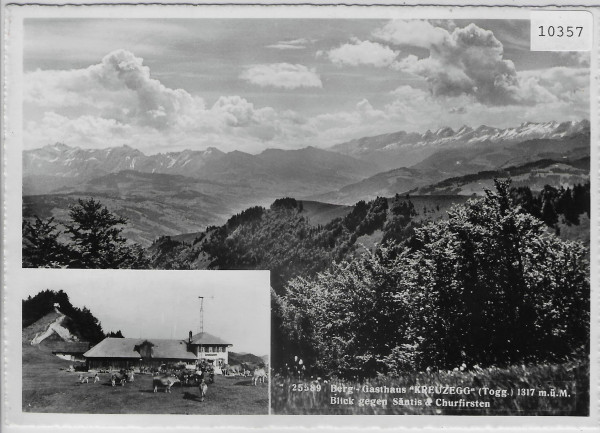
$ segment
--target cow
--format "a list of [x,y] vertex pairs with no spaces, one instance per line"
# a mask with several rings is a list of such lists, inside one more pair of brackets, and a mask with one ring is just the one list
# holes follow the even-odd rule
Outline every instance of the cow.
[[126,376],[123,374],[118,374],[114,373],[116,374],[112,374],[111,379],[111,385],[114,387],[118,383],[122,386],[124,387],[127,380]]
[[78,382],[81,383],[89,383],[89,376],[85,376],[81,374],[79,374],[78,378]]
[[126,373],[126,377],[128,382],[134,382],[134,374],[133,370],[131,370]]
[[204,373],[200,371],[195,371],[191,373],[189,377],[189,381],[190,385],[194,386],[198,386],[200,382],[204,379]]
[[203,402],[206,396],[208,387],[204,379],[202,379],[199,385],[200,401]]
[[100,380],[100,378],[97,372],[94,377],[94,381],[93,383],[99,382]]
[[201,372],[190,371],[186,370],[181,372],[177,376],[180,381],[181,385],[184,386],[192,385],[194,386],[198,384],[199,380],[199,375],[203,377],[204,372],[199,371]]
[[225,369],[226,373],[226,375],[232,375],[234,376],[241,375],[243,371],[243,368],[240,366],[242,365],[227,365]]
[[241,367],[243,368],[245,377],[246,376],[252,376],[254,370],[262,368],[264,369],[265,368],[265,364],[261,362],[261,363],[242,362],[244,363],[241,363]]
[[154,393],[158,392],[158,387],[165,387],[165,393],[171,393],[171,387],[176,383],[180,383],[180,380],[176,376],[172,375],[173,376],[169,376],[157,377],[153,378],[153,389]]
[[255,387],[259,380],[263,383],[264,383],[267,376],[266,370],[263,368],[258,368],[254,370],[252,381]]

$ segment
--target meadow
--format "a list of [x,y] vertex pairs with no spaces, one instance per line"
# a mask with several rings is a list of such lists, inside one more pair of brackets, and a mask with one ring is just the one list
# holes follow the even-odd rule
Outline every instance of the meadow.
[[[152,375],[136,374],[133,382],[128,383],[123,387],[119,386],[111,387],[109,373],[100,373],[100,382],[79,383],[78,379],[79,373],[66,370],[72,362],[64,361],[38,347],[23,344],[23,372],[22,407],[24,412],[66,413],[131,414],[206,414],[213,415],[236,414],[268,414],[268,384],[252,385],[251,378],[216,376],[215,383],[209,385],[206,399],[201,403],[198,387],[174,385],[169,393],[152,391]],[[93,372],[86,375],[93,376]]]
[[[549,365],[515,366],[504,368],[493,367],[468,371],[444,371],[411,373],[395,377],[383,377],[362,381],[340,380],[305,380],[275,376],[272,380],[272,414],[406,415],[550,415],[589,416],[589,362],[570,362],[562,364]],[[443,406],[444,402],[457,402],[462,399],[465,405],[461,407]],[[486,406],[488,402],[490,407],[468,407],[474,405]],[[394,393],[382,387],[394,388]]]

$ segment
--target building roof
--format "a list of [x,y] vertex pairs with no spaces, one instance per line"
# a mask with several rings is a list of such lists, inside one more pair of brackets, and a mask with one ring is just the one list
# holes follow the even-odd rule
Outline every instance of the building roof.
[[188,351],[188,345],[185,340],[165,339],[146,339],[144,340],[138,340],[139,342],[148,341],[154,344],[152,354],[152,358],[160,358],[183,359],[193,360],[197,359],[196,355],[192,352]]
[[193,334],[191,344],[200,345],[226,345],[231,346],[232,344],[226,342],[218,337],[215,336],[206,332],[202,332],[194,335]]
[[181,359],[193,360],[197,359],[195,354],[188,351],[188,346],[186,340],[166,339],[152,339],[118,338],[106,338],[83,355],[87,358],[126,358],[137,359],[141,358],[140,353],[136,350],[141,343],[147,341],[153,344],[152,353],[152,358]]

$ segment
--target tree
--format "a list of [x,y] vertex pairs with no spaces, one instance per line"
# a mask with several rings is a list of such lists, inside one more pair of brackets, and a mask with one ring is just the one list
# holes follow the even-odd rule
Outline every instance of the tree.
[[[127,220],[113,214],[99,202],[91,198],[87,200],[78,199],[78,204],[70,207],[70,222],[65,224],[66,229],[64,233],[58,230],[58,224],[54,224],[54,218],[42,220],[36,216],[34,223],[24,220],[22,228],[23,240],[23,267],[44,267],[55,268],[59,267],[76,268],[113,268],[144,269],[149,267],[149,261],[143,248],[137,244],[127,244],[126,240],[121,236],[122,226]],[[66,234],[70,235],[70,239],[60,240]]]
[[147,268],[149,263],[140,247],[126,245],[126,239],[121,236],[122,225],[126,224],[127,220],[112,213],[98,201],[91,198],[86,200],[79,199],[77,205],[71,206],[69,214],[72,223],[66,225],[66,231],[71,237],[71,262],[70,267],[79,268]]
[[110,331],[107,335],[106,333],[106,337],[111,338],[125,338],[120,330],[115,331],[117,332]]
[[349,263],[341,263],[312,279],[296,278],[291,280],[280,300],[282,332],[299,353],[309,357],[311,363],[329,374],[352,376],[398,373],[407,369],[452,368],[465,364],[486,366],[527,362],[559,361],[565,357],[587,354],[589,349],[589,250],[580,243],[564,241],[548,232],[543,222],[527,213],[513,202],[509,192],[509,182],[496,181],[496,192],[486,191],[486,197],[450,208],[447,219],[431,222],[415,230],[414,240],[395,251],[384,246]]
[[54,217],[44,221],[36,216],[34,224],[28,221],[23,221],[22,231],[23,239],[22,247],[23,253],[23,267],[66,267],[69,261],[67,248],[58,240],[60,233],[57,229],[57,224],[54,224]]
[[[404,200],[397,193],[392,202],[390,209],[390,214],[383,228],[384,234],[382,242],[392,241],[399,244],[413,234],[410,226],[413,217],[417,215],[413,204],[408,197]],[[424,208],[424,212],[426,212],[426,208]]]
[[542,191],[541,194],[542,205],[541,210],[541,218],[548,226],[555,227],[558,220],[558,215],[555,208],[555,203],[558,197],[558,190],[548,185],[546,185]]

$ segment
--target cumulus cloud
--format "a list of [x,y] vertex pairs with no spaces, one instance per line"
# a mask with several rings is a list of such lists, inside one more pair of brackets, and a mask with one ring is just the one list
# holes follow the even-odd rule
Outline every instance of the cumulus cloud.
[[61,71],[45,71],[39,70],[26,74],[24,94],[24,101],[42,107],[50,107],[54,109],[74,109],[105,118],[111,118],[123,123],[133,123],[145,126],[160,128],[175,124],[188,117],[196,117],[204,107],[202,99],[194,97],[184,90],[167,88],[157,80],[151,78],[149,68],[143,65],[143,60],[124,50],[117,50],[106,55],[100,63],[84,69]]
[[123,49],[107,54],[101,62],[87,68],[63,71],[37,70],[25,75],[24,101],[26,112],[31,113],[24,124],[27,147],[37,147],[56,141],[86,147],[102,147],[119,144],[128,144],[150,151],[171,147],[180,148],[187,146],[217,145],[223,149],[244,148],[249,151],[264,148],[264,143],[273,140],[289,141],[302,140],[315,134],[300,115],[290,111],[277,111],[270,107],[257,107],[241,96],[222,96],[210,107],[206,106],[204,100],[181,89],[168,88],[151,76],[149,68],[143,64],[144,60]]
[[309,68],[303,65],[297,64],[279,63],[273,64],[262,64],[250,66],[240,74],[240,78],[253,84],[263,87],[273,87],[287,89],[293,89],[305,87],[307,88],[314,87],[321,88],[322,84],[321,80],[314,68]]
[[523,80],[519,75],[512,61],[504,58],[504,47],[491,31],[483,29],[472,23],[462,28],[451,26],[447,28],[437,27],[429,21],[407,21],[399,20],[390,22],[374,32],[374,36],[389,43],[400,45],[410,45],[429,50],[429,56],[425,58],[410,55],[394,63],[391,67],[425,78],[434,96],[448,96],[471,95],[479,102],[488,106],[523,105],[534,105],[538,103],[551,101],[553,97],[537,80]]
[[265,46],[268,48],[283,50],[298,50],[305,49],[308,44],[314,41],[306,38],[300,38],[298,39],[279,41],[274,44]]
[[546,69],[540,70],[519,71],[518,76],[522,88],[531,91],[540,91],[542,88],[543,96],[532,96],[530,97],[540,99],[544,98],[546,102],[553,102],[560,101],[571,104],[575,110],[581,107],[587,107],[590,95],[589,92],[589,69],[585,68],[554,67]]
[[578,52],[570,52],[566,51],[564,52],[559,52],[559,55],[564,59],[570,64],[583,67],[590,67],[590,53],[582,51]]
[[[396,68],[426,78],[434,95],[443,96],[473,95],[479,101],[487,105],[507,105],[535,102],[524,97],[521,91],[516,70],[512,61],[503,58],[503,45],[492,32],[471,24],[463,28],[455,28],[451,33],[444,29],[433,27],[430,23],[422,22],[422,33],[415,42],[415,37],[408,37],[408,40],[418,43],[420,47],[429,49],[431,56],[421,59],[411,55],[394,64]],[[398,44],[405,35],[398,32],[389,37]]]
[[338,47],[325,52],[320,52],[316,54],[320,56],[325,56],[333,63],[339,65],[350,65],[354,66],[361,65],[371,65],[377,67],[386,67],[392,64],[399,54],[399,52],[393,50],[387,46],[375,42],[367,41],[361,41],[354,38],[353,43],[343,44]]
[[429,49],[434,46],[438,46],[444,44],[449,35],[449,31],[428,21],[418,20],[393,20],[373,32],[373,36],[387,42],[397,45],[406,45]]
[[88,147],[106,147],[107,143],[106,138],[111,136],[111,142],[121,144],[132,144],[134,129],[129,125],[124,124],[114,119],[108,119],[90,115],[83,115],[76,117],[68,117],[52,112],[46,112],[40,122],[31,121],[27,122],[24,129],[26,142],[42,145],[58,141],[74,144],[82,143]]
[[[456,128],[464,124],[477,125],[511,126],[524,121],[547,121],[549,114],[554,119],[573,120],[589,117],[589,69],[557,67],[540,70],[520,71],[510,76],[510,85],[516,89],[512,94],[521,103],[513,105],[490,104],[483,94],[500,90],[468,87],[473,83],[486,83],[485,79],[461,65],[478,65],[474,52],[446,71],[449,77],[435,77],[440,83],[418,80],[418,87],[403,85],[386,95],[378,94],[377,103],[359,97],[351,108],[334,110],[308,117],[294,111],[259,106],[239,95],[219,96],[212,105],[207,105],[203,99],[184,90],[169,88],[153,77],[142,59],[128,52],[119,50],[108,54],[98,63],[85,68],[63,71],[39,70],[25,74],[24,101],[26,119],[24,129],[26,147],[31,148],[58,141],[77,146],[93,148],[127,144],[148,152],[217,146],[225,151],[237,149],[252,152],[275,146],[298,147],[313,143],[328,145],[359,137],[400,130],[421,131],[446,125]],[[277,77],[280,67],[266,68],[271,72],[252,76],[278,83],[284,88],[296,88],[299,77]],[[454,65],[443,56],[441,48],[432,45],[430,49],[435,61]],[[464,83],[458,92],[442,87],[443,81]],[[302,65],[290,65],[292,71],[315,73]],[[396,62],[416,63],[428,59],[408,58]],[[493,56],[488,70],[495,71],[494,62],[499,59]],[[537,104],[526,104],[521,101],[545,101]],[[487,41],[495,48],[492,38]],[[434,92],[434,84],[440,85]]]

